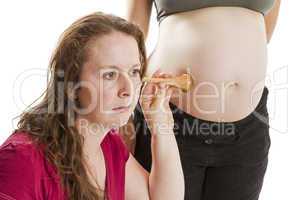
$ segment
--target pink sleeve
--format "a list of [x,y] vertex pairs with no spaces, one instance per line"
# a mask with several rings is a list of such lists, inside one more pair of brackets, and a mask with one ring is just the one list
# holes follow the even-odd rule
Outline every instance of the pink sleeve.
[[0,148],[0,200],[12,200],[10,199],[19,200],[27,200],[35,199],[34,187],[35,189],[34,171],[32,169],[33,164],[31,158],[29,153],[28,155],[28,150],[21,145],[16,146],[10,143]]

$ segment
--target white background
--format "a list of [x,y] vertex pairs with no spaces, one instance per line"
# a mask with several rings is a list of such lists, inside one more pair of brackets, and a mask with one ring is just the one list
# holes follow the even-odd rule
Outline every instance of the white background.
[[[59,36],[67,26],[80,17],[95,11],[102,11],[115,14],[123,17],[125,13],[126,0],[57,0],[45,1],[31,0],[23,1],[9,0],[1,3],[0,12],[1,35],[0,40],[0,55],[1,77],[0,118],[1,122],[0,145],[10,135],[17,121],[13,119],[28,105],[39,96],[46,86],[46,73],[49,59]],[[300,99],[299,100],[300,66],[299,42],[300,30],[298,20],[300,16],[299,0],[282,0],[281,8],[277,25],[272,40],[268,46],[269,60],[266,84],[269,89],[268,105],[270,118],[270,132],[272,141],[267,172],[265,178],[263,189],[260,196],[260,200],[299,200],[300,162],[299,149],[300,139],[299,132],[300,117],[298,116]],[[158,28],[154,6],[153,8],[150,32],[147,42],[148,56],[155,46],[158,32]]]

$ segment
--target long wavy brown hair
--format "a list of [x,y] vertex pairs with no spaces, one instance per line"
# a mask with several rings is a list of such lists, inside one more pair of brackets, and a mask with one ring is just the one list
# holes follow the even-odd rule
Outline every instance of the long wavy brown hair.
[[[74,83],[75,86],[78,83],[82,67],[86,61],[89,47],[93,40],[104,35],[109,34],[113,31],[118,31],[134,37],[137,42],[140,54],[141,72],[143,77],[147,65],[143,32],[136,25],[116,16],[100,12],[96,12],[78,19],[65,30],[61,36],[50,60],[47,81],[47,87],[40,97],[36,100],[21,114],[15,131],[24,131],[28,132],[36,144],[44,144],[43,152],[47,160],[55,166],[60,177],[61,185],[67,192],[68,199],[77,200],[95,200],[104,199],[105,192],[92,185],[88,177],[83,156],[83,144],[84,140],[83,136],[79,134],[75,126],[76,112],[76,108],[80,107],[77,96],[77,92],[71,92],[73,88],[67,83]],[[34,106],[32,105],[38,100],[42,100]]]

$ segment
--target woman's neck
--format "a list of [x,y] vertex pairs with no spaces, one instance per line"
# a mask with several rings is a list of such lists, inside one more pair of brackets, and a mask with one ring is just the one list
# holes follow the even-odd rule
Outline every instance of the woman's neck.
[[102,155],[100,145],[103,140],[108,132],[110,131],[110,127],[105,127],[98,123],[91,122],[85,118],[79,116],[76,120],[76,127],[80,135],[82,135],[84,138],[83,151],[86,156],[91,157]]

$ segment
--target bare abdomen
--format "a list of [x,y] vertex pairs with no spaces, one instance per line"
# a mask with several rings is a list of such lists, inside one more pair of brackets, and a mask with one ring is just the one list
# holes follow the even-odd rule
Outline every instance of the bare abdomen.
[[198,118],[214,121],[235,121],[240,119],[251,113],[257,104],[262,94],[267,63],[267,56],[265,26],[263,16],[259,13],[244,8],[236,7],[213,7],[175,14],[164,19],[160,24],[159,37],[156,47],[149,58],[149,67],[146,75],[151,75],[159,66],[163,72],[178,75],[185,72],[191,73],[194,78],[195,84],[192,90],[187,93],[177,93],[173,95],[171,102],[175,104],[186,112]]

